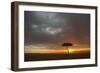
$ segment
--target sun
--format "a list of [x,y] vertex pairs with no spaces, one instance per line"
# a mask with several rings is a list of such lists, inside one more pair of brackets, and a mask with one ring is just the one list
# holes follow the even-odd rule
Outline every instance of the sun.
[[65,49],[65,51],[64,49],[65,53],[69,54],[67,53],[69,53],[69,49]]

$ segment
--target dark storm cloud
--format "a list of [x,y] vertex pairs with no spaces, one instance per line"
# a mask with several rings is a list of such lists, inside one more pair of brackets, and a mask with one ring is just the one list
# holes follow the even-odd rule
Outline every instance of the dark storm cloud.
[[49,12],[45,12],[29,11],[25,11],[25,38],[25,45],[34,44],[42,44],[53,45],[57,46],[60,45],[65,42],[72,42],[74,44],[81,45],[79,46],[85,47],[89,47],[89,43],[90,39],[89,40],[90,34],[90,15],[88,14],[80,14],[64,13],[59,13]]

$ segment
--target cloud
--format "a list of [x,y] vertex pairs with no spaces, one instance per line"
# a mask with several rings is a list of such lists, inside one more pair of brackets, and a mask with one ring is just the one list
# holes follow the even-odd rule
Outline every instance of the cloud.
[[49,45],[51,46],[52,43],[52,46],[57,46],[60,45],[60,47],[62,43],[67,42],[71,42],[75,44],[80,45],[82,47],[89,47],[90,41],[90,15],[88,14],[82,14],[66,13],[61,13],[51,12],[47,12],[31,11],[25,11],[25,19],[24,17],[25,21],[25,45],[30,44],[28,45],[33,44],[41,44],[41,42],[44,46],[44,44]]
[[57,28],[51,27],[47,27],[44,29],[43,27],[42,31],[48,34],[52,35],[56,35],[56,34],[61,32],[62,30],[62,28]]

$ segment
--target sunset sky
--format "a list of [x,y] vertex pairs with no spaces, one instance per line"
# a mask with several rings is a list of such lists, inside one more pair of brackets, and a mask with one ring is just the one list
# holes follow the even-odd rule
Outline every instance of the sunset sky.
[[88,48],[89,50],[90,44],[90,15],[88,14],[84,14],[66,13],[50,12],[31,11],[25,11],[24,14],[25,17],[24,18],[25,25],[24,29],[25,35],[24,40],[25,48],[30,47],[30,46],[35,49],[41,49],[42,51],[42,48],[55,50],[56,49],[62,48],[62,44],[66,42],[74,44],[73,45],[73,47],[78,48],[86,48],[84,49]]

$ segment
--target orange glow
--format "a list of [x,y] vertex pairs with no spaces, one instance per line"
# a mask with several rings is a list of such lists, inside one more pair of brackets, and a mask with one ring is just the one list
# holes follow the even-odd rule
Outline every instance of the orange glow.
[[88,48],[74,48],[64,49],[66,48],[58,49],[42,49],[44,48],[40,49],[36,49],[30,48],[25,48],[25,53],[34,53],[32,54],[37,53],[43,54],[41,53],[46,54],[69,54],[67,53],[72,54],[82,53],[89,52],[91,50]]
[[64,50],[48,50],[48,53],[64,53]]
[[88,48],[77,48],[79,49],[72,48],[74,49],[69,49],[69,53],[73,54],[74,53],[85,53],[90,51],[90,49]]

